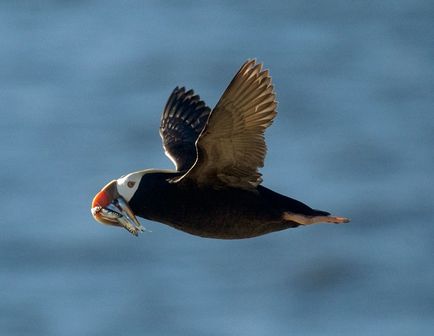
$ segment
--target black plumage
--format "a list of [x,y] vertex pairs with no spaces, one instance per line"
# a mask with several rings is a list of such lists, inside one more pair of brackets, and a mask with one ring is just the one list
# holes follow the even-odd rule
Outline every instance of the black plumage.
[[211,109],[200,99],[199,95],[195,95],[193,90],[186,91],[184,87],[176,87],[168,99],[161,118],[160,135],[162,137],[163,145],[166,154],[174,163],[178,171],[185,171],[193,165],[196,159],[196,150],[195,143],[206,123],[208,119]]
[[289,211],[308,216],[326,216],[330,213],[313,209],[298,201],[277,193],[263,186],[258,186],[255,192],[238,188],[222,188],[216,189],[211,186],[198,186],[193,183],[181,184],[171,183],[170,179],[179,175],[179,173],[163,172],[155,172],[143,175],[137,191],[129,203],[134,213],[142,218],[163,223],[175,228],[194,235],[210,238],[231,239],[249,238],[269,233],[299,226],[297,222],[285,220],[282,215],[285,211]]

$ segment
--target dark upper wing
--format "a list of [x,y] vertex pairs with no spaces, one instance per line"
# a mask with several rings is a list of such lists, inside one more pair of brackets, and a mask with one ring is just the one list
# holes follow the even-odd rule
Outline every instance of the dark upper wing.
[[211,114],[207,123],[196,144],[198,152],[198,157],[194,166],[178,180],[191,179],[200,184],[206,184],[221,187],[227,186],[253,190],[262,180],[258,168],[263,166],[266,152],[266,146],[264,136],[264,131],[271,123],[276,114],[276,105],[275,96],[268,70],[262,71],[262,64],[256,64],[255,60],[251,60],[244,63],[229,85]]
[[160,129],[160,136],[161,136],[165,153],[175,165],[178,171],[184,171],[190,169],[196,160],[197,156],[197,151],[195,145],[196,140],[203,129],[208,119],[211,109],[200,99],[199,95],[195,95],[193,90],[186,91],[184,87],[180,88],[176,87],[170,96],[167,102],[162,115]]

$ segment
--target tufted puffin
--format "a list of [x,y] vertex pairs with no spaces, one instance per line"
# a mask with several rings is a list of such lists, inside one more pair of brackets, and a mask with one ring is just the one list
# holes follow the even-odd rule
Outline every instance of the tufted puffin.
[[130,173],[110,182],[99,191],[92,201],[91,214],[100,223],[126,228],[133,236],[144,230],[136,216],[159,222],[188,233],[202,237],[222,239],[238,239],[254,237],[281,230],[318,223],[346,223],[350,220],[344,217],[331,216],[328,212],[314,209],[299,201],[277,193],[261,185],[262,179],[258,169],[263,166],[266,150],[264,131],[272,122],[276,114],[277,103],[269,71],[262,69],[262,65],[253,60],[247,60],[235,75],[212,111],[193,90],[177,87],[172,92],[162,113],[160,131],[165,153],[175,165],[176,170],[164,170],[148,169]]

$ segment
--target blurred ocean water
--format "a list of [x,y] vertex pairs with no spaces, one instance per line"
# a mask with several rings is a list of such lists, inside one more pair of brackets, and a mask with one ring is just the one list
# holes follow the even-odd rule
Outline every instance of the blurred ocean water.
[[[434,178],[434,4],[430,1],[281,1],[240,3],[111,1],[47,1],[0,1],[0,100],[2,105],[0,124],[0,202],[2,211],[0,245],[0,335],[304,335],[430,335],[434,333]],[[136,239],[125,231],[99,226],[90,216],[90,199],[109,180],[142,168],[172,167],[162,151],[158,131],[160,114],[170,92],[177,84],[193,88],[212,107],[244,59],[255,57],[271,70],[279,102],[279,115],[266,134],[269,151],[263,171],[264,185],[314,206],[353,219],[349,225],[299,228],[244,241],[222,241],[197,238],[152,222],[142,222],[153,231]]]

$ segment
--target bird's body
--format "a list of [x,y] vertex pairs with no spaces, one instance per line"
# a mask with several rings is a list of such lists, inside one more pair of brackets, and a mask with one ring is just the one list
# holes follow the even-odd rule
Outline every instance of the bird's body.
[[250,238],[272,232],[298,226],[298,223],[283,219],[284,212],[293,212],[312,216],[329,215],[325,212],[314,210],[300,202],[274,192],[262,186],[258,187],[256,192],[233,188],[225,188],[217,189],[205,186],[199,187],[193,183],[180,185],[169,181],[180,174],[176,172],[154,172],[150,171],[143,175],[138,190],[129,202],[131,208],[135,214],[143,218],[163,223],[188,233],[209,238],[232,239]]
[[162,115],[160,133],[166,154],[174,163],[177,170],[144,170],[129,174],[107,184],[95,197],[92,203],[92,214],[101,223],[124,227],[136,236],[142,228],[135,216],[163,223],[185,232],[206,238],[235,239],[248,238],[294,227],[322,222],[337,223],[347,223],[348,218],[331,216],[328,212],[313,209],[299,201],[277,193],[260,185],[263,179],[257,169],[263,166],[266,150],[264,131],[272,122],[276,114],[276,100],[268,70],[262,71],[262,66],[254,61],[247,61],[236,74],[213,111],[191,90],[176,87],[169,98]]

